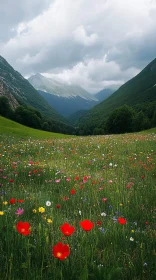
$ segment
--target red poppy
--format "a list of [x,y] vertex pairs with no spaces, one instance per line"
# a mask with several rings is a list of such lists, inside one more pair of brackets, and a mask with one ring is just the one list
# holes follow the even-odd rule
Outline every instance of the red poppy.
[[82,230],[89,231],[94,227],[94,223],[89,220],[84,220],[80,222],[80,226],[84,229]]
[[14,182],[14,179],[10,179],[9,182],[12,183]]
[[73,188],[70,192],[73,196],[76,192]]
[[121,217],[119,217],[118,220],[119,223],[122,224],[126,224],[127,222],[125,218]]
[[11,198],[10,200],[10,204],[15,204],[16,200],[15,198]]
[[24,200],[23,199],[19,199],[18,202],[20,203],[24,203]]
[[69,255],[70,253],[70,248],[68,244],[63,244],[62,242],[58,242],[55,246],[54,245],[52,249],[53,255],[54,257],[59,259],[62,260],[66,259]]
[[76,181],[80,180],[79,179],[79,177],[77,176],[73,179]]
[[96,222],[97,226],[101,226],[102,222],[99,220]]
[[60,204],[57,204],[56,207],[57,208],[59,209],[61,206]]
[[70,225],[71,224],[65,223],[64,224],[60,226],[60,229],[64,235],[69,236],[72,234],[73,234],[74,230],[75,232],[75,227]]
[[25,236],[30,234],[31,232],[30,228],[30,224],[27,222],[25,222],[19,221],[17,225],[16,226],[17,231],[21,234]]

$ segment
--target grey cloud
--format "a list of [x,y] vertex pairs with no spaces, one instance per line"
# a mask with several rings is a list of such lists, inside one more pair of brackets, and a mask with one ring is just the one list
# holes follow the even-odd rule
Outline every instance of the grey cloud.
[[120,66],[123,71],[131,67],[136,67],[142,69],[156,57],[156,34],[155,30],[156,26],[153,27],[153,28],[144,34],[142,33],[135,34],[135,35],[128,38],[125,37],[125,39],[114,47],[109,51],[107,57],[107,61],[114,61]]
[[[13,0],[0,0],[0,47],[1,55],[5,57],[11,65],[23,75],[28,76],[37,72],[55,74],[55,76],[67,81],[80,83],[82,82],[83,86],[93,91],[98,88],[117,83],[122,83],[133,77],[155,57],[156,33],[156,7],[145,4],[146,1],[138,0],[125,0],[118,1],[114,0],[105,1],[100,0]],[[106,58],[105,62],[102,61],[105,56]]]
[[2,42],[6,41],[10,38],[15,36],[16,32],[16,30],[15,29],[20,22],[29,21],[42,12],[54,1],[52,0],[0,0],[0,42]]

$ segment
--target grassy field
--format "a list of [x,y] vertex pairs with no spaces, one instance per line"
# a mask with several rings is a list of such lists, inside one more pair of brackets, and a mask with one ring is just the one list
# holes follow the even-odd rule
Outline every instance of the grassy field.
[[[155,259],[156,255],[155,246],[155,188],[156,178],[155,159],[156,135],[153,130],[145,133],[104,136],[57,138],[45,132],[39,132],[26,128],[27,131],[20,131],[20,126],[18,133],[8,134],[8,128],[4,124],[3,133],[1,125],[0,148],[0,233],[0,279],[7,280],[91,280],[156,280],[155,269]],[[36,139],[43,133],[47,139]],[[69,245],[62,248],[61,243]],[[27,134],[23,139],[23,132]],[[63,224],[68,222],[69,226]]]
[[39,130],[27,127],[22,125],[18,123],[5,118],[1,116],[0,117],[0,134],[10,135],[22,138],[22,139],[25,138],[31,137],[39,139],[48,139],[52,137],[55,138],[62,138],[69,137],[69,136],[57,133],[53,133]]

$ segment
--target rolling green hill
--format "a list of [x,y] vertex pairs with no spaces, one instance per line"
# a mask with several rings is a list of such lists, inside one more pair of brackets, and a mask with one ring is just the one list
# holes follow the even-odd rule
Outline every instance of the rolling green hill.
[[139,104],[144,103],[151,102],[156,100],[156,59],[155,59],[147,66],[136,76],[127,82],[123,85],[114,93],[110,97],[94,107],[90,110],[83,116],[80,118],[79,125],[80,129],[84,130],[88,128],[91,134],[93,130],[108,117],[109,113],[115,109],[125,104],[132,106],[132,107]]
[[[6,91],[10,94],[16,99],[19,104],[30,106],[36,109],[42,113],[43,115],[47,117],[64,123],[69,124],[67,120],[57,113],[48,103],[42,96],[40,96],[36,89],[19,73],[13,69],[13,68],[1,55],[0,57],[0,78],[2,86],[5,91],[4,95],[6,95],[7,97]],[[1,95],[3,94],[2,92]]]
[[65,138],[70,136],[62,134],[57,133],[47,132],[31,128],[25,126],[13,121],[0,116],[0,133],[1,135],[4,134],[8,136],[10,135],[15,136],[22,138],[26,138],[29,137],[41,139],[60,138]]

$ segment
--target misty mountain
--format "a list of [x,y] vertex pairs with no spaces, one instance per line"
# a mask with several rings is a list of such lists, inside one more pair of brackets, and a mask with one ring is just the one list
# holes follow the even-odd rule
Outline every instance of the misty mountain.
[[48,103],[37,91],[29,82],[28,80],[23,77],[20,73],[13,69],[13,68],[1,55],[0,57],[0,95],[8,97],[10,104],[12,108],[16,108],[19,105],[26,105],[34,108],[41,112],[43,115],[54,120],[63,122],[64,123],[69,123],[65,119],[54,110]]

